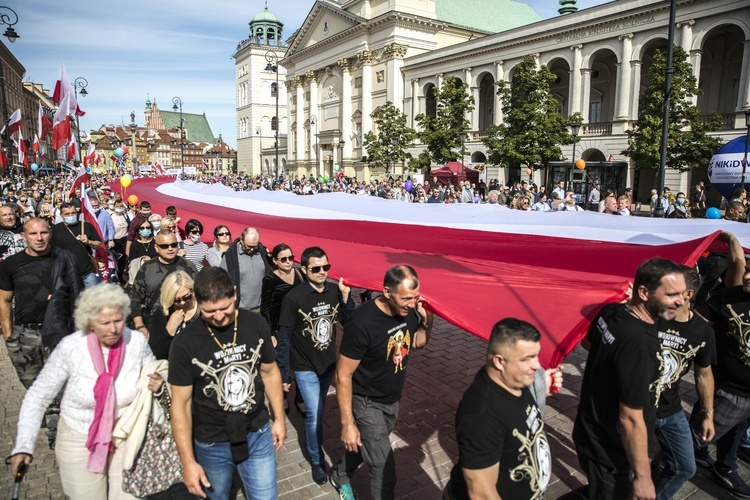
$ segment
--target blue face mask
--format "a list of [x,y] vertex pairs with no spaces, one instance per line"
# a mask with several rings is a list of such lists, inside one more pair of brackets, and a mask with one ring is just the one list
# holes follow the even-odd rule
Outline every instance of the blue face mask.
[[66,224],[71,225],[76,224],[78,221],[78,216],[71,216],[67,217],[64,217],[63,219]]
[[683,205],[685,202],[685,198],[680,198],[682,197],[676,199],[676,200],[678,204]]
[[151,236],[152,232],[152,230],[150,229],[141,229],[140,228],[139,233],[142,237],[147,237]]
[[154,221],[150,224],[152,224],[154,231],[158,231],[160,227],[160,222],[158,221]]

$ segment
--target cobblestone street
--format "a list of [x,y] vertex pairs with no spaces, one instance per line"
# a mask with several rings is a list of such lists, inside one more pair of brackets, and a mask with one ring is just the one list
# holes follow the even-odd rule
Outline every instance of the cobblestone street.
[[[400,416],[392,438],[398,471],[397,497],[417,500],[438,499],[457,456],[457,446],[453,425],[456,408],[463,392],[483,363],[485,343],[436,317],[432,340],[426,349],[414,352],[410,359],[406,386],[401,403]],[[575,490],[586,484],[580,470],[570,436],[576,411],[586,352],[576,349],[564,363],[565,381],[561,393],[549,398],[545,423],[553,454],[553,477],[544,498],[580,498]],[[279,498],[286,500],[333,499],[339,497],[329,484],[320,486],[312,482],[309,465],[304,455],[303,420],[292,404],[288,420],[288,442],[278,455]],[[48,449],[44,433],[40,432],[35,459],[23,484],[21,499],[63,499],[54,453]],[[2,425],[0,432],[5,457],[11,452],[20,405],[24,392],[10,364],[4,345],[0,350],[0,398]],[[676,499],[729,499],[733,497],[712,480],[708,472],[700,467],[697,476],[682,489]],[[325,416],[325,449],[329,466],[342,452],[339,436],[339,420],[335,392],[330,389]],[[361,499],[369,498],[366,470],[359,470],[352,485]],[[13,485],[7,467],[0,475],[0,498],[10,498]],[[695,395],[691,376],[683,386],[686,401],[692,404]],[[741,462],[740,475],[750,480],[750,471],[745,463]]]

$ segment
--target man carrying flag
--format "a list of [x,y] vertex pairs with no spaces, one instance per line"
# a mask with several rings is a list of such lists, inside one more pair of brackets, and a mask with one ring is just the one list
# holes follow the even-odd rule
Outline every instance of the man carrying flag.
[[93,286],[103,281],[98,273],[98,266],[92,255],[92,250],[99,250],[102,246],[101,238],[93,211],[89,212],[91,203],[87,203],[89,209],[82,208],[83,220],[79,218],[75,205],[66,202],[60,205],[60,210],[63,221],[53,226],[52,237],[53,246],[67,250],[75,256],[85,288]]

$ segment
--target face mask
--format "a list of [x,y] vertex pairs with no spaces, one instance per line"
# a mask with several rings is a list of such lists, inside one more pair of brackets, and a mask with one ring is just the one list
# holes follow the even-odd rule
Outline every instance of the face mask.
[[116,208],[115,211],[116,213],[121,214],[125,211],[124,210],[123,208]]
[[678,204],[682,205],[683,203],[684,205],[685,199],[686,198],[677,198],[676,200]]
[[142,217],[146,219],[148,219],[149,216],[150,218],[151,212],[141,212]]
[[497,204],[498,202],[498,201],[494,199],[490,199],[489,202],[489,204]]
[[50,195],[51,193],[51,191],[47,190],[45,191],[46,195]]
[[152,232],[152,230],[150,229],[141,229],[140,228],[139,233],[142,237],[147,237],[151,236]]
[[71,216],[67,217],[64,217],[63,219],[65,223],[69,225],[73,225],[77,223],[78,221],[78,217],[76,216]]
[[109,204],[108,207],[109,210],[114,210],[114,204]]
[[197,243],[200,239],[200,235],[192,234],[189,237],[192,241]]
[[160,222],[158,221],[154,221],[150,224],[152,224],[153,228],[154,231],[158,231],[160,227]]

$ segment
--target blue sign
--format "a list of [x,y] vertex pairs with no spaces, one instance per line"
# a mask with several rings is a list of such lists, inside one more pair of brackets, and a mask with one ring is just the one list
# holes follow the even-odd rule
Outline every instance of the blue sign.
[[730,141],[720,148],[715,155],[711,158],[708,168],[708,175],[711,185],[717,189],[727,200],[731,200],[735,190],[745,185],[750,185],[750,168],[745,168],[745,176],[744,180],[742,179],[743,173],[743,162],[745,154],[746,142],[746,136],[741,136]]

